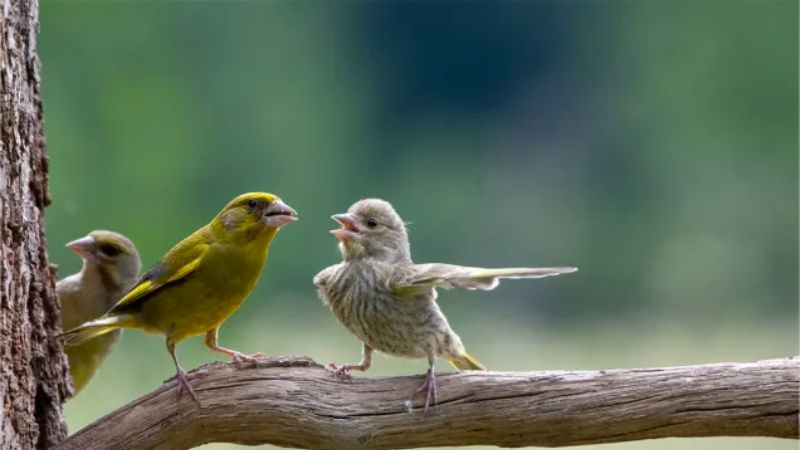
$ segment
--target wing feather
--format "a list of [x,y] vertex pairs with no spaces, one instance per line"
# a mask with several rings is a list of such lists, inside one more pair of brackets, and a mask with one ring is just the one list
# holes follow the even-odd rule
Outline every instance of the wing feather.
[[165,287],[184,280],[197,270],[208,250],[209,246],[202,237],[201,230],[186,238],[175,246],[158,262],[142,276],[139,280],[117,303],[109,312],[109,314],[138,307],[143,302]]
[[489,290],[494,289],[502,278],[516,279],[525,278],[540,278],[575,272],[578,268],[568,267],[542,268],[489,268],[469,267],[437,263],[415,265],[411,271],[397,275],[393,281],[393,289],[397,292],[405,295],[436,288],[452,289],[456,288]]

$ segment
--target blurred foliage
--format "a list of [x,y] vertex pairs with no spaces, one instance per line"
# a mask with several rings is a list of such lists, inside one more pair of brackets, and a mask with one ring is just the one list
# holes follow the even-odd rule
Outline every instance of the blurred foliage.
[[[120,231],[136,241],[146,265],[152,264],[175,242],[210,219],[234,195],[255,189],[277,193],[300,212],[301,220],[280,232],[267,268],[250,301],[222,328],[222,344],[248,351],[309,354],[323,362],[357,359],[359,348],[319,303],[310,281],[316,271],[338,260],[329,217],[365,195],[390,199],[411,226],[415,260],[482,265],[576,265],[578,274],[535,282],[508,282],[492,293],[445,293],[440,301],[474,355],[494,369],[521,370],[677,364],[776,357],[798,353],[797,2],[745,2],[167,2],[88,2],[41,0],[40,50],[44,70],[43,89],[53,203],[47,210],[50,256],[62,276],[80,269],[80,263],[62,244],[99,227]],[[155,386],[173,373],[161,339],[130,331],[94,383],[66,409],[73,430]],[[686,440],[623,445],[619,448],[704,448],[726,448],[752,441]],[[179,347],[188,367],[217,358],[195,340]],[[420,364],[380,358],[374,374],[423,372]],[[790,448],[782,442],[761,441],[760,448]]]

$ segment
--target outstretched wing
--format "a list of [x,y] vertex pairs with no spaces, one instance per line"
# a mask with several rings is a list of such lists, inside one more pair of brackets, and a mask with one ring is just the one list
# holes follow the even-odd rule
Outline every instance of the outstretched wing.
[[198,268],[210,246],[205,241],[201,229],[177,244],[159,261],[142,276],[139,280],[107,314],[112,314],[140,307],[142,303],[164,288],[171,285],[184,281]]
[[393,290],[402,295],[406,295],[435,288],[453,289],[454,288],[492,290],[498,285],[501,278],[517,279],[524,278],[540,278],[575,272],[578,268],[570,267],[548,268],[489,268],[469,267],[447,264],[434,263],[415,265],[411,271],[399,274],[395,278],[392,283]]

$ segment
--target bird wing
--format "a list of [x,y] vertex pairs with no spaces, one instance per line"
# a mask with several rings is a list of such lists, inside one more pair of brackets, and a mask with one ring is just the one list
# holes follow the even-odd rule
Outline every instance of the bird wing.
[[546,268],[489,268],[469,267],[437,263],[414,265],[411,270],[395,275],[392,285],[394,291],[403,295],[413,294],[435,288],[453,289],[454,288],[490,290],[495,288],[499,283],[499,279],[504,278],[516,279],[523,278],[540,278],[575,272],[578,268],[568,267]]
[[319,272],[313,279],[314,285],[318,288],[325,286],[332,275],[340,268],[341,264],[337,264],[328,267]]
[[141,277],[137,283],[118,301],[108,314],[119,312],[133,307],[149,298],[158,291],[168,286],[186,279],[197,269],[208,251],[209,247],[202,235],[200,230],[177,244],[159,261]]

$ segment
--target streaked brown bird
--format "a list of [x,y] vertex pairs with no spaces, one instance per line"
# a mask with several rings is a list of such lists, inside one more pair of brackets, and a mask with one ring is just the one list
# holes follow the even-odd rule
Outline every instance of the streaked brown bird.
[[416,359],[427,359],[429,365],[424,382],[417,392],[425,392],[425,411],[436,402],[436,384],[434,364],[437,357],[444,357],[458,370],[486,370],[477,360],[467,353],[459,337],[452,329],[436,302],[437,288],[451,289],[456,288],[490,290],[496,287],[500,278],[538,278],[576,272],[574,267],[546,268],[506,268],[494,269],[435,263],[431,264],[416,264],[412,261],[409,242],[405,224],[389,202],[378,199],[364,199],[353,204],[346,213],[332,216],[341,225],[341,229],[331,231],[338,239],[343,262],[326,268],[315,276],[314,282],[322,299],[329,307],[339,322],[362,342],[362,358],[358,364],[331,365],[339,375],[346,375],[352,370],[365,371],[370,368],[372,352],[376,350],[395,356]]
[[[134,244],[127,238],[119,233],[103,230],[95,230],[84,237],[68,243],[67,247],[83,259],[82,270],[57,282],[56,288],[62,311],[62,329],[67,330],[100,317],[108,311],[136,281],[141,267],[140,257]],[[94,340],[72,347],[65,347],[73,383],[73,396],[78,394],[89,382],[120,337],[122,330],[116,330]]]

